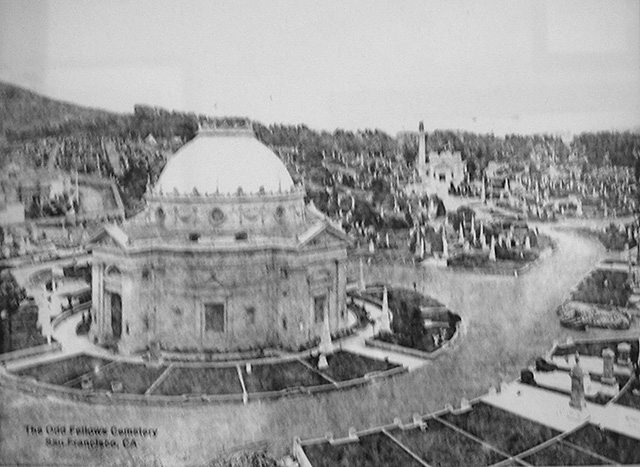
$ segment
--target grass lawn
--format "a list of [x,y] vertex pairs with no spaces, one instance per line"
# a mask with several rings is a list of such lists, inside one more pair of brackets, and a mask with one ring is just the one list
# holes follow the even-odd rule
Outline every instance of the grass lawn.
[[32,333],[13,333],[11,336],[11,346],[9,351],[15,351],[47,344],[48,342],[47,338],[43,336],[39,331],[35,331]]
[[529,456],[522,458],[522,460],[530,464],[538,466],[557,466],[580,465],[610,465],[598,457],[593,456],[571,447],[561,441],[559,441]]
[[236,367],[200,368],[191,367],[172,367],[166,377],[152,392],[153,395],[209,394],[242,394],[242,387],[238,376]]
[[[337,352],[327,357],[329,368],[320,371],[336,381],[345,381],[361,377],[368,373],[376,371],[385,371],[399,366],[384,361],[372,359],[347,352]],[[305,360],[316,369],[317,367],[318,357],[311,357]]]
[[243,376],[247,392],[251,393],[276,391],[288,388],[323,385],[332,383],[297,361],[288,362],[264,365],[253,365],[251,374],[247,374],[246,370],[243,368]]
[[[151,385],[164,371],[168,367],[149,368],[142,364],[129,363],[125,362],[114,362],[98,372],[91,372],[89,376],[93,382],[93,389],[111,390],[111,381],[120,381],[123,385],[123,392],[131,394],[143,394]],[[79,378],[69,385],[75,388],[81,388],[81,378]]]
[[460,414],[447,414],[440,417],[494,446],[504,452],[515,455],[531,448],[559,434],[559,432],[484,403],[476,403],[470,411]]
[[491,465],[506,459],[505,457],[475,441],[459,433],[436,420],[426,420],[426,430],[415,429],[407,430],[396,429],[389,433],[429,464],[444,467],[482,466]]
[[327,443],[305,446],[304,451],[313,467],[332,467],[336,466],[365,467],[421,466],[421,464],[412,457],[382,432],[370,435],[362,436],[359,441],[337,445]]
[[8,342],[8,346],[2,342],[2,336],[0,336],[0,352],[5,351],[7,352],[20,350],[45,344],[47,344],[47,338],[43,336],[38,324],[38,307],[34,305],[19,308],[17,312],[12,314],[10,318],[10,329]]
[[591,424],[566,437],[565,441],[579,446],[619,463],[626,464],[640,464],[640,441],[605,429],[601,429]]
[[43,363],[38,365],[20,370],[17,373],[21,376],[29,376],[41,381],[53,384],[61,385],[67,382],[75,379],[87,373],[94,371],[96,366],[101,367],[112,362],[110,360],[89,356],[84,354],[64,359],[59,361]]

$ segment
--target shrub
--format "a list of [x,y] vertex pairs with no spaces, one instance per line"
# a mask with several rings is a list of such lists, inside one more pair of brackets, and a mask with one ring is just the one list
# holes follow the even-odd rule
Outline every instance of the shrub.
[[481,267],[485,266],[488,261],[488,257],[482,255],[466,254],[462,254],[452,258],[448,258],[447,265],[451,267],[459,267],[472,269]]
[[628,276],[627,272],[619,271],[609,271],[597,270],[582,281],[572,296],[573,300],[596,304],[622,306],[626,306],[632,291],[631,287],[627,281]]

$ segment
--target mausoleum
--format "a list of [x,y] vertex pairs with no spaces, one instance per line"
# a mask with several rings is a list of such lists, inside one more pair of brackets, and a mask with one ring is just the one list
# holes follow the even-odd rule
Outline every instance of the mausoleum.
[[145,210],[121,225],[107,225],[93,238],[92,319],[90,335],[95,342],[116,345],[120,352],[129,353],[144,350],[151,346],[174,351],[232,351],[271,347],[296,348],[320,338],[326,314],[331,333],[336,333],[348,327],[346,308],[346,262],[349,237],[312,205],[305,204],[303,188],[294,184],[285,166],[271,150],[256,139],[250,124],[235,127],[203,129],[170,158],[154,187],[148,190]]

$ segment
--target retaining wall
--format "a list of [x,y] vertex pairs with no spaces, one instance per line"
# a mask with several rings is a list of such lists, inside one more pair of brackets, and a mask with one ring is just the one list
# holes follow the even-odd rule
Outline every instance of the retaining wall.
[[59,342],[53,342],[50,344],[45,344],[37,346],[0,354],[0,362],[6,362],[26,358],[60,351],[62,347]]

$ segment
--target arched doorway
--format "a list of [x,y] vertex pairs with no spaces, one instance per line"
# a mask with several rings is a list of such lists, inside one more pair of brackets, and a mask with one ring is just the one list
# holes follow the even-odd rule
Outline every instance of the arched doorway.
[[110,296],[111,320],[112,334],[115,339],[120,339],[122,332],[122,303],[121,296],[115,293],[111,293]]

